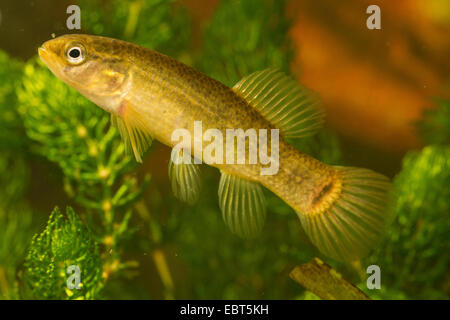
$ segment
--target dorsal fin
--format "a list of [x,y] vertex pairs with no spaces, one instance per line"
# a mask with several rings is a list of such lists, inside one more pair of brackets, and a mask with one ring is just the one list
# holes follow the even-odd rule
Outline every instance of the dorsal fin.
[[118,130],[122,138],[125,145],[125,149],[127,153],[133,153],[137,162],[142,163],[142,157],[152,143],[152,138],[149,132],[148,126],[139,113],[135,111],[131,105],[125,105],[123,109],[123,113],[120,115],[111,114],[111,122]]
[[248,103],[254,107],[268,120],[276,127],[280,130],[281,134],[286,138],[300,138],[314,134],[321,126],[324,114],[320,108],[318,108],[319,100],[317,96],[302,86],[296,81],[277,69],[268,69],[256,72],[249,75],[240,80],[232,89],[244,98]]

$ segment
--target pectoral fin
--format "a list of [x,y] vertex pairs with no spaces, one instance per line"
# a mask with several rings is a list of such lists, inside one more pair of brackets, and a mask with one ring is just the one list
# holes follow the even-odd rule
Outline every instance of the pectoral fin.
[[[200,167],[198,164],[194,164],[192,157],[186,154],[183,155],[183,148],[178,150],[173,150],[171,159],[169,163],[169,169],[168,173],[174,195],[180,200],[189,204],[195,203],[199,198],[201,187]],[[187,163],[183,159],[189,159],[191,163]]]
[[151,146],[152,140],[150,133],[150,129],[140,114],[134,110],[133,106],[124,105],[122,114],[120,115],[111,114],[111,122],[118,130],[122,138],[125,145],[125,149],[127,153],[133,153],[137,162],[142,163],[142,156],[148,149]]
[[265,198],[260,184],[253,182],[222,172],[218,191],[219,199],[219,205],[221,209],[223,219],[232,232],[242,237],[247,238],[257,235],[263,229],[266,213]]

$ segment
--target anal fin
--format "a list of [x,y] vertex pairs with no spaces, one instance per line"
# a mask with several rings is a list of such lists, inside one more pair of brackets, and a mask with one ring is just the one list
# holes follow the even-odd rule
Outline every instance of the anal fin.
[[221,176],[218,193],[219,197],[219,205],[221,209],[223,219],[232,232],[244,238],[250,238],[260,233],[264,225],[266,212],[265,198],[260,184],[258,183],[246,180],[221,171]]

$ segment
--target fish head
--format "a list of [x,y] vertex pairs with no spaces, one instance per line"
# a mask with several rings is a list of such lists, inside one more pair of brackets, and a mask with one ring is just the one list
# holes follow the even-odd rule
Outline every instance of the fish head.
[[122,53],[122,41],[103,37],[75,34],[61,36],[46,42],[38,49],[39,55],[41,59],[56,76],[102,108],[110,112],[117,112],[120,107],[120,102],[123,96],[128,92],[131,82],[130,63]]

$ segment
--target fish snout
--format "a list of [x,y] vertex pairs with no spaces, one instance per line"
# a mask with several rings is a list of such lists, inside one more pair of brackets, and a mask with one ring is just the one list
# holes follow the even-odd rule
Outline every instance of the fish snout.
[[50,41],[45,41],[38,49],[38,53],[40,57],[43,62],[47,62],[49,60],[50,56],[50,50],[48,42]]
[[47,55],[47,50],[43,47],[39,47],[38,49],[38,53],[41,58],[42,58]]
[[64,49],[65,42],[64,41],[57,38],[56,39],[52,39],[45,42],[38,48],[38,53],[42,61],[46,63],[46,64],[51,61],[55,62],[55,60],[57,60],[61,53]]

